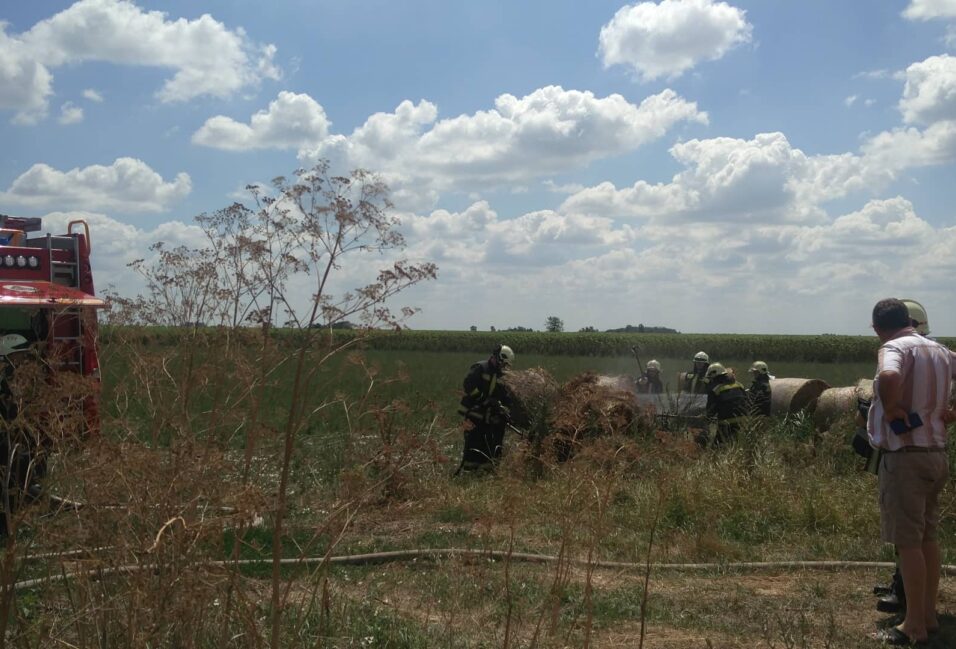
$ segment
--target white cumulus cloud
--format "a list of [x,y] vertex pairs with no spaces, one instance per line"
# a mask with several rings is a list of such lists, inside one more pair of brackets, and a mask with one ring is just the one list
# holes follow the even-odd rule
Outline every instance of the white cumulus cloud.
[[789,257],[796,260],[806,260],[816,256],[834,257],[839,254],[877,257],[881,254],[897,253],[906,250],[909,256],[917,257],[920,247],[934,237],[934,228],[916,215],[912,205],[908,200],[898,196],[891,199],[871,200],[861,210],[840,216],[827,225],[807,228],[794,233],[793,239],[794,245]]
[[104,99],[101,93],[94,89],[86,89],[82,91],[82,96],[86,99],[93,102],[100,103],[104,101]]
[[192,182],[188,174],[180,172],[174,180],[168,182],[141,160],[125,157],[117,159],[111,166],[95,165],[63,172],[43,163],[36,164],[15,179],[7,191],[0,193],[0,199],[25,206],[85,210],[117,210],[133,212],[162,212],[189,194]]
[[824,203],[858,192],[875,193],[909,169],[946,164],[956,160],[956,57],[941,54],[908,66],[899,106],[904,125],[865,137],[858,152],[811,156],[792,146],[782,133],[760,133],[751,140],[728,138],[695,139],[673,145],[671,155],[686,168],[667,183],[652,184],[640,179],[629,187],[618,188],[609,181],[581,189],[567,198],[561,209],[573,213],[646,220],[651,222],[676,221],[708,222],[730,216],[736,220],[771,223],[813,223],[821,218]]
[[322,106],[308,95],[283,91],[269,105],[268,109],[254,113],[248,125],[224,116],[216,116],[207,120],[192,136],[193,143],[226,150],[275,149],[300,149],[317,145],[327,137],[330,123]]
[[905,169],[944,164],[956,160],[956,120],[946,120],[935,123],[923,130],[914,127],[900,128],[882,132],[867,140],[861,147],[865,158],[874,166],[880,165],[888,172],[894,174]]
[[83,109],[72,102],[67,101],[61,107],[60,114],[58,121],[60,124],[65,125],[75,124],[81,122],[84,117]]
[[206,14],[194,20],[170,20],[164,12],[143,10],[128,0],[80,0],[68,8],[35,24],[29,31],[8,36],[5,24],[0,23],[0,107],[16,110],[15,122],[34,123],[45,116],[53,89],[51,69],[93,61],[164,68],[174,71],[156,95],[164,102],[184,101],[203,95],[227,97],[266,78],[278,78],[281,74],[273,62],[275,46],[253,43],[241,28],[233,30]]
[[867,137],[862,143],[859,156],[846,155],[857,165],[872,170],[880,169],[891,178],[908,169],[949,163],[956,160],[956,57],[948,55],[937,55],[912,64],[899,76],[904,82],[903,92],[898,104],[902,117],[903,125]]
[[714,222],[730,218],[737,222],[769,223],[814,222],[822,218],[818,204],[889,178],[882,170],[866,165],[864,160],[851,154],[828,156],[810,156],[792,146],[783,133],[760,133],[750,140],[722,137],[678,143],[671,148],[671,155],[686,168],[674,176],[671,182],[652,184],[639,180],[629,187],[619,189],[608,182],[584,189],[568,197],[560,209],[568,212],[599,215],[627,219],[648,219],[654,222]]
[[737,45],[749,42],[752,36],[752,25],[746,21],[746,12],[723,2],[708,0],[663,0],[659,3],[645,2],[622,7],[607,24],[602,27],[599,38],[599,53],[606,68],[617,64],[629,66],[644,80],[679,76],[702,61],[717,60]]
[[495,100],[495,108],[438,120],[438,107],[427,101],[404,101],[391,113],[375,113],[349,135],[332,134],[317,146],[300,151],[300,160],[309,161],[324,158],[352,167],[365,167],[378,171],[399,191],[420,196],[446,189],[468,190],[506,183],[520,183],[571,170],[577,170],[596,160],[632,151],[660,137],[681,122],[707,123],[707,114],[669,89],[648,97],[636,105],[617,94],[599,98],[589,91],[568,90],[549,85],[521,98],[506,93]]
[[956,0],[912,0],[903,12],[903,16],[911,20],[928,20],[936,18],[956,18]]
[[[731,214],[690,227],[680,222],[629,224],[617,219],[546,210],[504,219],[484,200],[458,212],[435,210],[426,214],[401,216],[412,258],[437,260],[443,281],[417,290],[417,302],[429,305],[428,324],[461,328],[473,323],[540,327],[545,313],[557,313],[573,328],[588,325],[607,327],[645,321],[652,312],[657,321],[687,331],[860,331],[875,300],[890,294],[918,295],[929,304],[948,304],[956,258],[945,251],[956,244],[956,227],[936,227],[919,217],[910,201],[898,197],[869,200],[858,210],[832,216],[822,209],[817,223],[752,223],[744,216]],[[488,320],[487,305],[495,300],[504,284],[509,288],[508,321]],[[815,323],[813,315],[822,309],[830,314],[826,323]],[[937,310],[937,321],[946,318]]]
[[16,110],[14,122],[21,124],[33,124],[46,115],[48,108],[48,98],[52,93],[52,76],[47,68],[29,54],[21,41],[6,34],[6,24],[0,21],[0,108]]
[[931,56],[920,62],[914,63],[908,67],[905,73],[905,83],[902,97],[899,106],[905,122],[909,124],[930,124],[938,121],[956,119],[956,57],[948,55]]

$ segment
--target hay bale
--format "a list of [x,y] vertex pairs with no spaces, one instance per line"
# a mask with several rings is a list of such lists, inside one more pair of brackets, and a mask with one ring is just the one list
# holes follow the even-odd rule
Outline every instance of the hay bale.
[[805,410],[812,412],[820,395],[830,387],[827,382],[817,379],[791,378],[783,378],[779,379],[771,379],[771,415],[776,416],[781,416]]
[[820,431],[826,430],[836,421],[845,416],[856,412],[858,398],[871,399],[873,394],[873,381],[869,379],[862,379],[854,386],[839,387],[826,389],[818,398],[813,414],[813,419],[816,429]]
[[512,404],[511,409],[512,423],[519,428],[524,429],[533,428],[537,422],[546,422],[552,405],[559,393],[559,384],[548,371],[540,367],[536,367],[525,370],[506,371],[501,383],[511,398]]
[[556,404],[551,413],[550,425],[550,448],[559,461],[571,458],[580,444],[597,438],[633,432],[637,426],[649,421],[646,411],[640,408],[632,391],[623,388],[625,384],[621,377],[603,377],[590,373],[584,373],[573,378],[561,387]]
[[818,431],[828,430],[832,423],[855,410],[858,393],[855,386],[827,388],[818,398],[813,414],[813,420],[815,427]]
[[872,400],[873,396],[874,379],[860,379],[856,385],[856,389],[861,397],[868,400]]

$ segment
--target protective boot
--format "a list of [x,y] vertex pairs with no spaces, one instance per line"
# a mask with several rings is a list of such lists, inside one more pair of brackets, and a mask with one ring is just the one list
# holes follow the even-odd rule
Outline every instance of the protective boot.
[[878,599],[876,609],[880,612],[893,614],[896,613],[905,613],[906,609],[906,600],[902,577],[898,566],[887,593]]

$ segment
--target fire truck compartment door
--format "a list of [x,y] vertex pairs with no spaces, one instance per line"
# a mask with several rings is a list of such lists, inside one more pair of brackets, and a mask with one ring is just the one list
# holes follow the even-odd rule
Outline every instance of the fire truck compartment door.
[[0,306],[52,308],[65,307],[80,307],[101,308],[106,306],[104,300],[75,288],[52,283],[48,281],[0,281]]

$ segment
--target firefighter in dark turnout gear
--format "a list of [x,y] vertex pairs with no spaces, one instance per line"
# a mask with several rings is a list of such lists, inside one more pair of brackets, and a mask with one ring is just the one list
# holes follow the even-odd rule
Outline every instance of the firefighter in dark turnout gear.
[[713,442],[713,446],[720,446],[735,439],[741,424],[747,416],[748,402],[747,395],[742,385],[719,363],[713,363],[708,367],[705,377],[708,382],[708,387],[706,411],[708,416],[717,420],[717,430]]
[[747,395],[749,400],[749,413],[753,416],[758,416],[769,417],[771,413],[771,390],[770,381],[772,377],[769,372],[767,364],[762,361],[755,361],[749,371],[752,376],[752,382],[750,387],[747,391]]
[[46,461],[35,434],[29,425],[24,425],[21,416],[20,400],[12,387],[17,366],[21,362],[30,363],[32,350],[25,347],[29,341],[19,334],[8,334],[0,337],[0,537],[5,536],[11,531],[10,518],[20,507],[25,498],[38,495],[40,486],[31,484],[40,478],[46,467]]
[[664,385],[661,379],[661,364],[656,360],[649,360],[643,374],[637,383],[637,392],[645,394],[660,394],[664,392]]
[[693,368],[691,372],[679,373],[679,382],[682,392],[693,394],[708,394],[708,385],[705,377],[709,364],[709,357],[705,352],[701,351],[694,355]]
[[509,346],[498,346],[487,360],[473,364],[463,382],[464,393],[458,411],[465,419],[464,447],[462,461],[458,471],[464,470],[471,471],[481,468],[499,459],[501,455],[505,429],[510,421],[510,396],[500,382],[503,372],[514,362],[514,353]]

